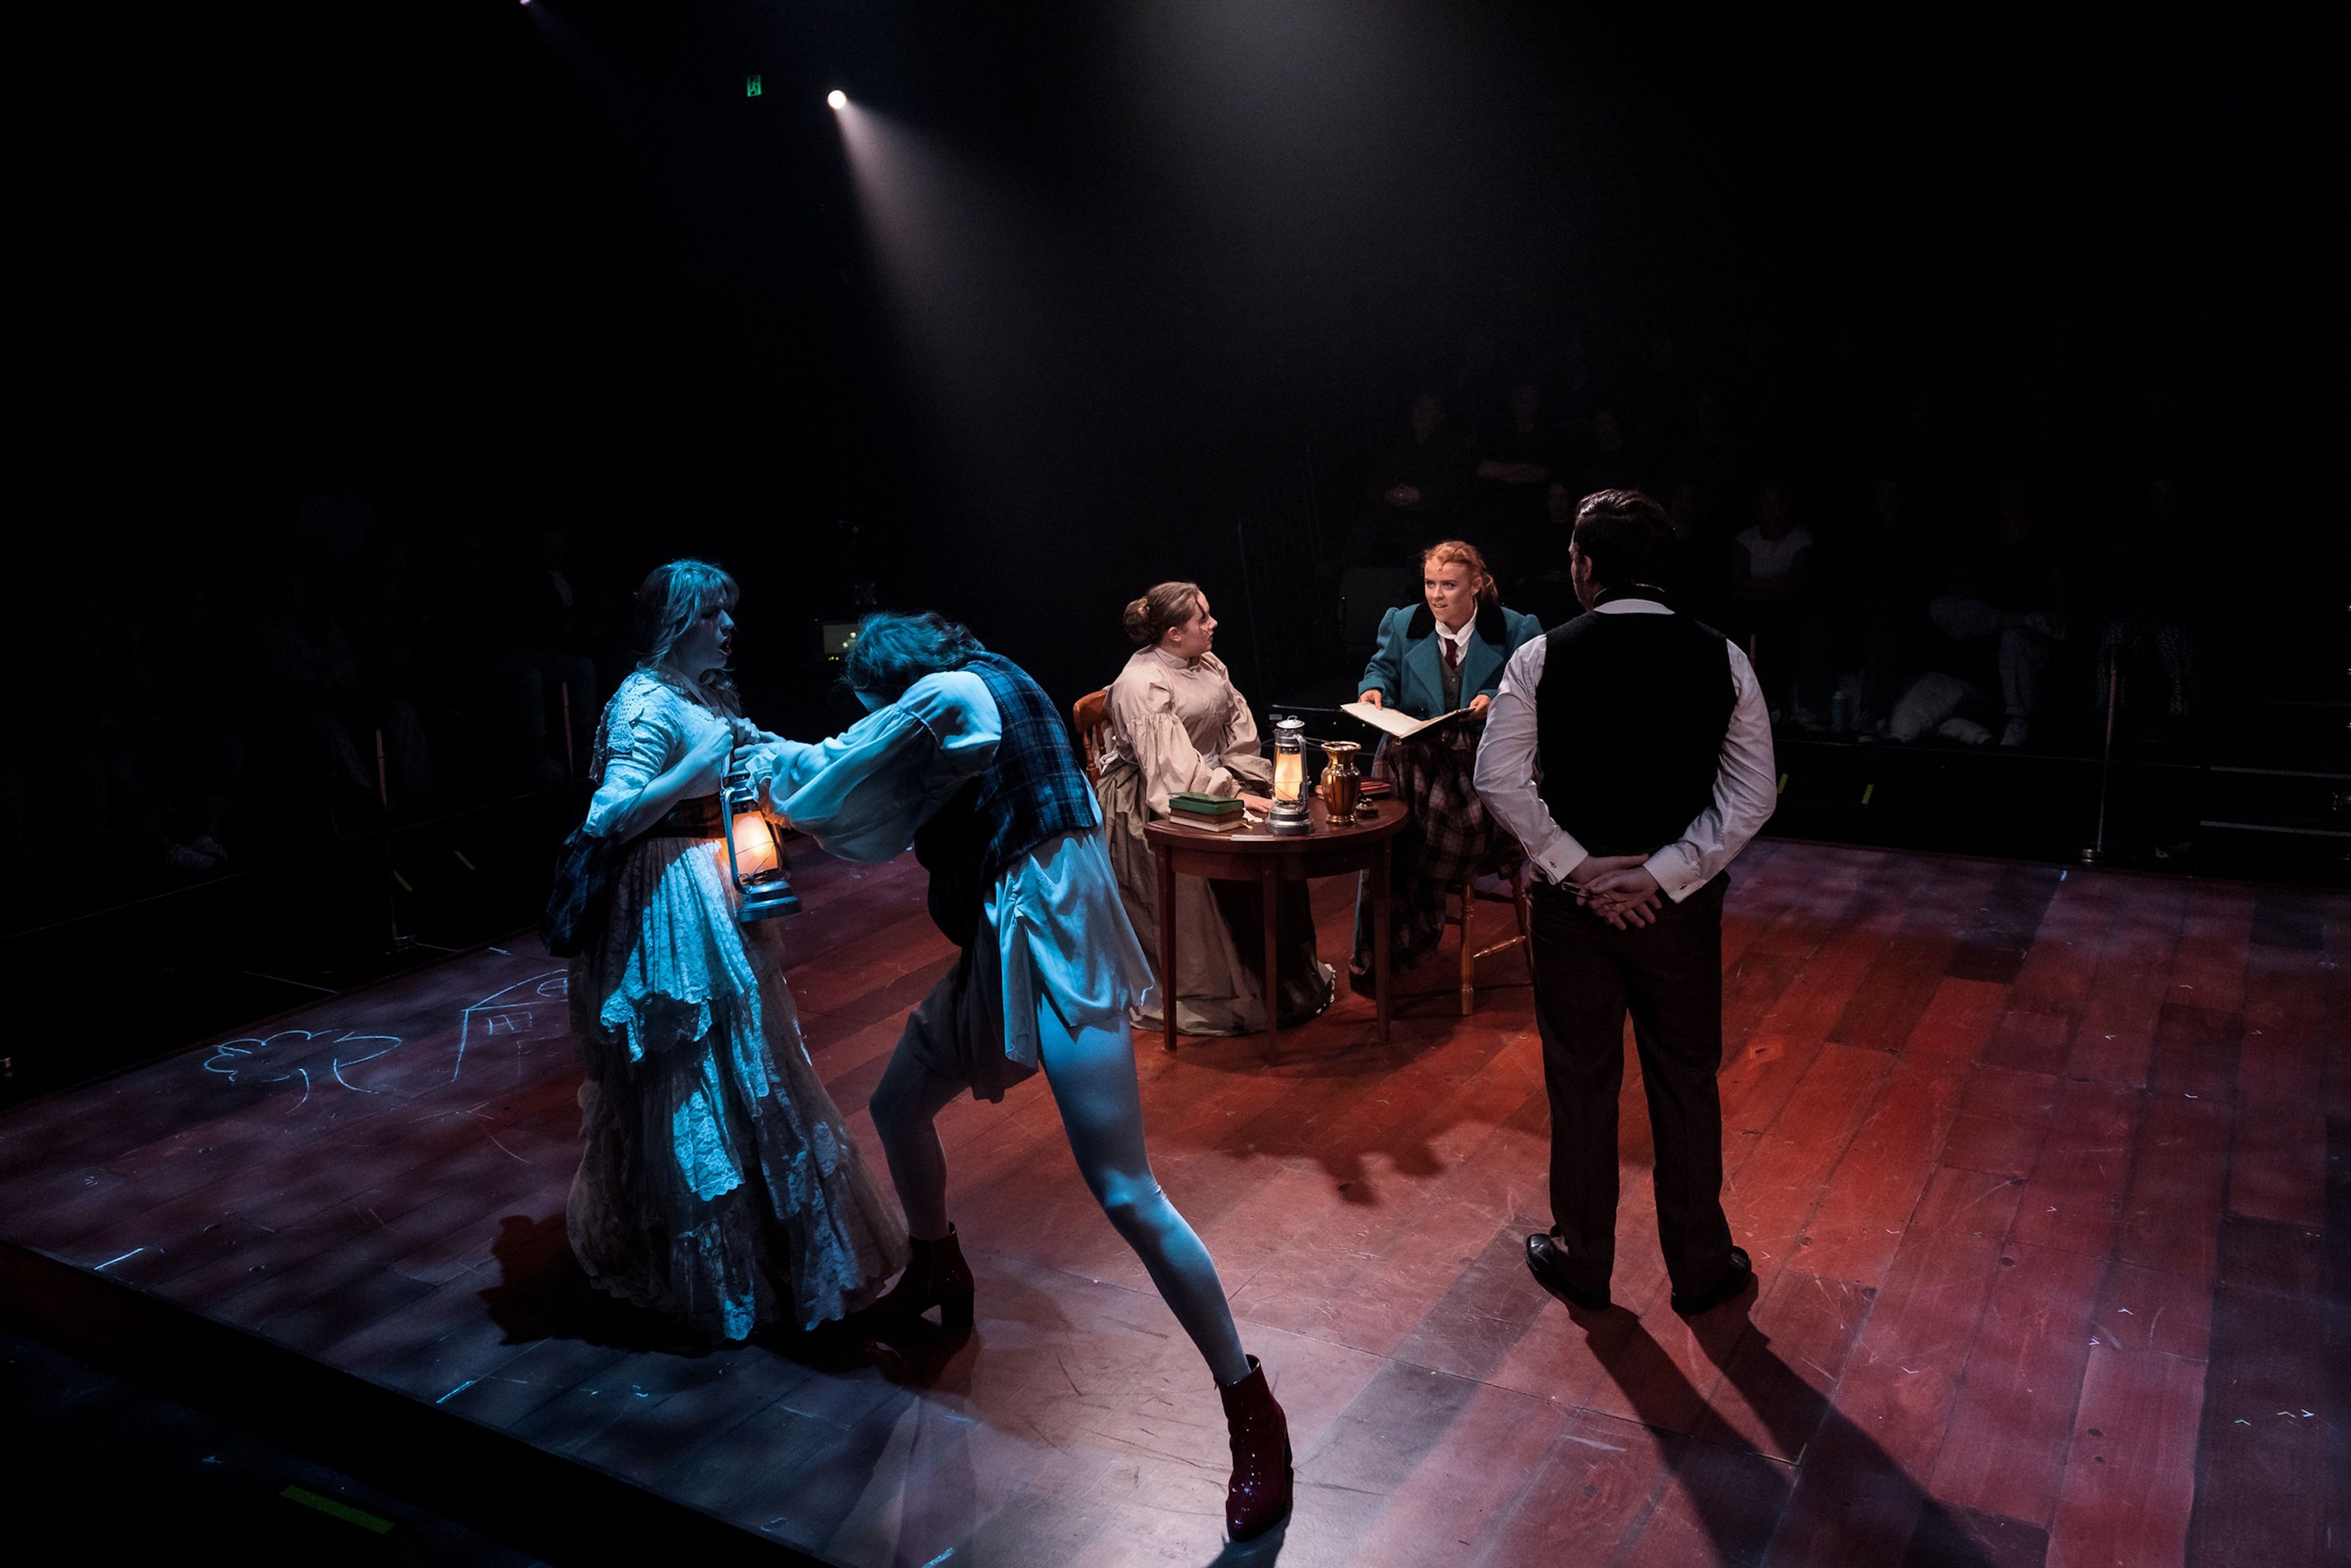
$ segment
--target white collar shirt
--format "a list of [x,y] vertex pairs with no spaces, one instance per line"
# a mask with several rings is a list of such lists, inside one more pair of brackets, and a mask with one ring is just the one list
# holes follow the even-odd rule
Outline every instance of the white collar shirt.
[[1458,665],[1466,661],[1468,643],[1474,632],[1476,622],[1474,617],[1458,628],[1448,629],[1440,621],[1435,629],[1440,641],[1440,659],[1445,657],[1444,645],[1449,644],[1451,651],[1451,662]]
[[[1777,782],[1769,716],[1751,664],[1735,643],[1724,641],[1734,687],[1734,706],[1723,742],[1711,801],[1676,841],[1652,850],[1646,866],[1667,895],[1677,903],[1707,883],[1753,839],[1776,806]],[[1517,838],[1541,875],[1553,883],[1568,883],[1588,852],[1552,815],[1538,785],[1536,700],[1549,639],[1536,636],[1510,655],[1490,709],[1475,763],[1475,786],[1491,814]],[[1672,614],[1671,608],[1655,600],[1624,597],[1593,607],[1597,614]]]

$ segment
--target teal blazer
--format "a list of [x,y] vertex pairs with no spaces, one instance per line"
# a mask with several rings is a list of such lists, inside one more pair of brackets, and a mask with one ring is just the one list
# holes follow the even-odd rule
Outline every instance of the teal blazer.
[[[1358,692],[1380,690],[1384,704],[1412,718],[1426,719],[1443,713],[1442,654],[1432,612],[1424,604],[1393,609],[1382,619],[1376,648],[1357,687]],[[1489,604],[1479,609],[1465,652],[1461,688],[1463,706],[1478,695],[1494,695],[1509,655],[1543,632],[1536,617]]]

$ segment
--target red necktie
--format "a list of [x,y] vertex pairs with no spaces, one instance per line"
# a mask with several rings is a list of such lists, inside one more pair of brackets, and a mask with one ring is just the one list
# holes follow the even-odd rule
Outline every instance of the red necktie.
[[1450,640],[1443,640],[1445,663],[1448,670],[1458,668],[1460,661],[1460,653],[1458,645]]

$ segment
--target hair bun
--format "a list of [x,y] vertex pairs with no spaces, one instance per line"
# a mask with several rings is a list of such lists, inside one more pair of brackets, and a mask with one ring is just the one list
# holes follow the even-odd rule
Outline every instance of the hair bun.
[[1123,624],[1125,632],[1133,643],[1139,646],[1148,645],[1156,641],[1147,596],[1132,600],[1123,611]]

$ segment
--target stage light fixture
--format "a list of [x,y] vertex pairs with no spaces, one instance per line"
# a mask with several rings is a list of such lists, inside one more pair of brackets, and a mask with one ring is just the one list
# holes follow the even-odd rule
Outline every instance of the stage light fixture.
[[828,93],[826,101],[831,109],[836,111],[843,110],[847,106],[849,100],[845,92],[836,89]]

